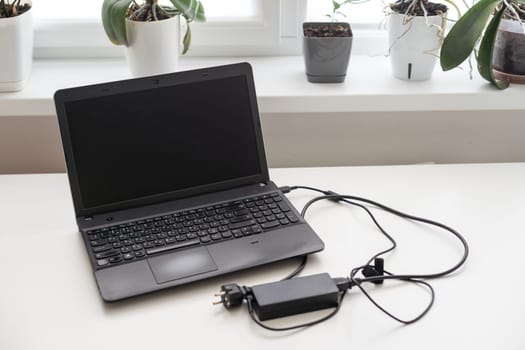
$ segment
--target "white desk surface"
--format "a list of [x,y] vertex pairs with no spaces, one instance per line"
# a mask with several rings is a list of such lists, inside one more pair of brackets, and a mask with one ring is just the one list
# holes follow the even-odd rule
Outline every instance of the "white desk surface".
[[[0,349],[241,349],[318,349],[323,348],[368,349],[525,349],[524,253],[525,235],[522,221],[525,216],[525,164],[482,164],[478,165],[430,165],[292,169],[272,169],[271,178],[280,185],[304,184],[371,198],[407,212],[443,221],[463,233],[470,244],[471,254],[464,268],[453,276],[433,282],[437,295],[434,307],[419,323],[403,327],[380,312],[356,289],[349,292],[338,315],[329,321],[299,332],[273,333],[260,328],[250,321],[245,308],[229,312],[218,306],[212,306],[213,295],[223,283],[236,282],[248,285],[277,280],[292,270],[298,261],[284,262],[160,292],[112,304],[105,304],[99,296],[81,237],[77,232],[67,179],[65,174],[0,176],[0,331]],[[307,218],[326,244],[325,250],[311,258],[303,275],[329,271],[333,277],[347,275],[350,268],[362,263],[373,253],[386,247],[387,243],[362,211],[331,203],[324,203],[312,209]],[[381,214],[379,219],[398,241],[399,248],[386,258],[386,269],[400,273],[430,272],[450,266],[461,256],[460,244],[444,232]],[[426,303],[428,295],[421,287],[390,282],[381,287],[369,287],[373,294],[392,310],[407,318],[416,314]],[[298,208],[313,194],[296,190],[288,196]],[[304,322],[308,316],[297,316],[288,322]],[[272,325],[283,325],[282,321],[272,321]]]

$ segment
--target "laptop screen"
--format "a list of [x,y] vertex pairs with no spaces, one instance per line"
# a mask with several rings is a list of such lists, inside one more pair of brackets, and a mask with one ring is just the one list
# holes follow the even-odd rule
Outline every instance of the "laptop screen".
[[64,105],[82,205],[84,209],[103,206],[161,194],[227,182],[231,180],[250,177],[262,172],[253,114],[246,76],[240,75],[102,96],[67,101]]

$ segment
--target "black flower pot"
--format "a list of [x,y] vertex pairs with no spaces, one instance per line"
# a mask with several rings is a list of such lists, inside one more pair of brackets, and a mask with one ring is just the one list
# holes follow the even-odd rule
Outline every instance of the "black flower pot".
[[503,19],[500,24],[496,37],[495,45],[493,55],[493,63],[495,78],[502,80],[507,80],[512,83],[525,84],[525,36],[519,22],[514,20]]
[[349,62],[353,38],[349,23],[334,22],[305,22],[303,25],[304,38],[303,39],[303,53],[305,64],[307,80],[313,83],[339,83],[344,82],[346,75]]

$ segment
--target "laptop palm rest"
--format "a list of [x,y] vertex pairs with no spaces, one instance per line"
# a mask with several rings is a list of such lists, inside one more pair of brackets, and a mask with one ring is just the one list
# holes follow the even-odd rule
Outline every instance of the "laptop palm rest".
[[152,257],[148,258],[148,262],[157,283],[159,284],[175,280],[200,274],[217,270],[218,268],[208,251],[207,247],[200,247],[198,248],[190,249]]

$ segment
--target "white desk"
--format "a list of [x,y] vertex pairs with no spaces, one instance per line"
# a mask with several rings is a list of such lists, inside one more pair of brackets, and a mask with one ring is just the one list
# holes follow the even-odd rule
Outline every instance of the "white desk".
[[[309,329],[290,333],[273,333],[260,328],[250,321],[245,308],[229,312],[221,307],[211,305],[213,293],[224,283],[232,281],[249,285],[276,280],[292,270],[298,262],[289,261],[152,294],[113,304],[104,304],[99,296],[84,247],[76,228],[67,180],[65,174],[0,176],[0,317],[0,349],[186,349],[301,349],[337,348],[354,349],[525,349],[525,300],[523,296],[525,284],[523,249],[525,244],[523,221],[525,210],[525,164],[488,164],[484,165],[421,165],[415,166],[293,169],[274,169],[271,173],[273,180],[280,185],[304,184],[371,198],[404,211],[442,221],[462,232],[470,243],[471,254],[465,267],[453,276],[433,282],[437,295],[434,307],[420,322],[410,326],[402,326],[375,309],[356,289],[349,292],[340,313],[333,319]],[[323,203],[312,209],[307,218],[326,244],[325,250],[311,258],[303,275],[329,271],[333,277],[347,275],[350,268],[362,263],[373,253],[385,247],[387,243],[360,209],[349,209],[334,203]],[[395,272],[430,272],[450,266],[461,256],[460,244],[446,233],[380,214],[381,223],[398,239],[399,248],[385,260],[386,268]],[[392,282],[380,287],[370,287],[374,295],[397,313],[407,318],[416,314],[426,303],[428,295],[422,288]],[[296,190],[289,197],[299,207],[313,194]],[[297,316],[292,321],[305,321],[307,316]],[[282,325],[282,321],[273,321],[272,325]]]

